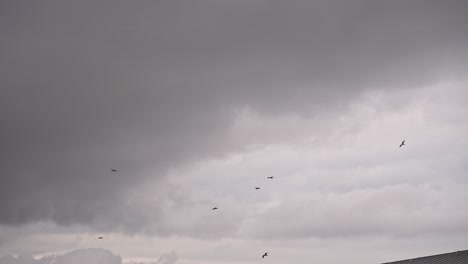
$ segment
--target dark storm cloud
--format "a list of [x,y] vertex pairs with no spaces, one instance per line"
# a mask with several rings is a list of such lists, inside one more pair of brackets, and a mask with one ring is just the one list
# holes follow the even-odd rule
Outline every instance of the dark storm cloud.
[[[14,225],[48,219],[63,225],[76,223],[101,227],[109,221],[124,228],[133,230],[167,211],[163,206],[155,205],[155,216],[142,217],[126,199],[129,190],[148,179],[162,179],[167,170],[184,163],[242,148],[243,143],[227,137],[235,109],[249,107],[270,116],[288,111],[307,115],[314,111],[342,106],[365,89],[419,86],[447,78],[461,78],[466,69],[468,31],[467,4],[462,1],[392,1],[384,2],[364,1],[279,3],[267,1],[141,2],[119,1],[66,2],[58,1],[9,1],[2,3],[0,12],[1,56],[0,120],[2,124],[0,162],[0,223]],[[172,200],[177,204],[186,202],[190,197],[179,197],[169,188],[161,188],[163,200]],[[111,173],[109,168],[116,168],[119,172]]]

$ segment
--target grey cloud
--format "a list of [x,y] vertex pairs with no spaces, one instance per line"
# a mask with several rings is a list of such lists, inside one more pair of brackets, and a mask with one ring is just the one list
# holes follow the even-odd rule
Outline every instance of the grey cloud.
[[81,250],[76,250],[66,254],[57,256],[54,261],[54,263],[59,264],[67,264],[90,263],[96,263],[96,264],[100,263],[119,264],[123,262],[120,256],[115,255],[111,252],[107,250],[101,249],[83,249]]
[[[275,116],[287,112],[308,115],[339,109],[368,89],[417,87],[446,78],[460,79],[466,71],[468,27],[467,5],[464,1],[385,2],[362,1],[285,3],[260,1],[184,3],[107,1],[71,3],[49,1],[33,2],[6,1],[2,5],[0,19],[0,50],[1,62],[0,119],[2,123],[0,163],[0,223],[14,225],[51,220],[61,225],[82,224],[105,230],[140,231],[149,222],[160,223],[169,212],[163,201],[168,201],[174,209],[189,207],[197,198],[181,194],[164,176],[170,169],[208,157],[223,155],[230,151],[242,149],[246,142],[231,138],[230,130],[237,110],[248,107],[267,115]],[[160,188],[155,196],[150,215],[128,201],[133,191],[153,179],[159,179]],[[171,232],[160,230],[161,234],[178,233],[175,227]],[[110,168],[117,168],[119,173],[111,173]]]
[[30,255],[21,255],[16,258],[10,255],[0,258],[0,264],[77,264],[81,263],[98,264],[122,264],[122,260],[120,256],[115,255],[109,250],[93,248],[94,249],[81,249],[77,250],[61,255],[53,255],[47,256],[37,259],[34,258]]
[[[93,264],[120,264],[124,263],[129,264],[139,264],[135,262],[123,262],[121,257],[106,249],[94,248],[87,249],[79,249],[60,255],[50,255],[38,258],[34,258],[33,256],[24,254],[17,257],[7,255],[0,258],[0,264],[78,264],[82,263]],[[155,264],[173,264],[177,263],[177,253],[174,251],[161,255]]]
[[35,264],[38,262],[30,255],[19,255],[18,257],[14,257],[10,255],[8,255],[1,258],[0,259],[0,263],[3,264]]
[[[253,236],[268,239],[292,239],[312,237],[327,238],[339,236],[344,237],[377,236],[383,235],[397,237],[441,235],[468,233],[468,226],[466,222],[468,214],[458,209],[461,204],[453,201],[442,193],[425,186],[412,187],[407,185],[398,185],[372,189],[359,189],[345,193],[329,193],[311,194],[308,198],[298,197],[286,200],[280,205],[269,210],[259,216],[251,231]],[[465,200],[467,197],[459,197]]]
[[175,264],[177,262],[177,258],[178,258],[176,253],[174,252],[176,251],[171,251],[173,252],[167,253],[165,254],[160,257],[156,263],[157,264]]
[[[468,127],[461,120],[467,120],[465,83],[453,84],[438,85],[415,91],[410,97],[411,103],[401,108],[393,108],[394,103],[408,95],[404,92],[393,98],[386,92],[356,103],[355,109],[341,116],[332,124],[326,124],[332,135],[324,135],[316,140],[303,140],[276,143],[249,153],[248,161],[232,158],[209,163],[198,172],[193,173],[199,177],[192,179],[194,183],[200,182],[212,191],[212,195],[221,199],[225,197],[224,190],[230,190],[235,195],[234,200],[243,205],[246,211],[257,205],[239,232],[249,239],[263,238],[267,241],[274,240],[347,237],[351,239],[358,237],[367,237],[369,241],[384,236],[403,238],[408,237],[451,237],[468,233],[468,214],[462,209],[468,198],[468,183],[465,172],[468,161],[465,154],[468,143],[464,136],[468,131]],[[307,135],[317,135],[316,129],[303,120],[282,123],[286,126],[277,129],[300,131]],[[259,194],[245,193],[245,187],[260,183],[264,185],[266,191]],[[265,133],[276,121],[254,117],[255,121],[267,123]],[[403,134],[409,144],[403,149],[397,148]],[[264,182],[263,175],[275,174],[275,181]],[[223,177],[218,180],[218,173],[223,173]]]

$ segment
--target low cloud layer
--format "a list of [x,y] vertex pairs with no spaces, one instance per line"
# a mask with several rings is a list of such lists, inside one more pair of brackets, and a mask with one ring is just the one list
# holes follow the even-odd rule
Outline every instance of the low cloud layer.
[[53,255],[42,257],[37,259],[30,255],[21,255],[17,257],[10,256],[5,256],[0,259],[0,264],[76,264],[80,263],[99,264],[122,264],[122,259],[118,256],[107,250],[101,249],[83,249],[74,251],[61,255]]
[[[95,248],[83,249],[77,250],[61,255],[52,255],[36,258],[30,255],[20,255],[16,257],[9,255],[0,258],[0,264],[78,264],[82,263],[93,264],[141,264],[136,262],[123,262],[121,257],[108,250]],[[177,261],[177,255],[174,251],[163,255],[155,263],[144,263],[147,264],[175,264]]]

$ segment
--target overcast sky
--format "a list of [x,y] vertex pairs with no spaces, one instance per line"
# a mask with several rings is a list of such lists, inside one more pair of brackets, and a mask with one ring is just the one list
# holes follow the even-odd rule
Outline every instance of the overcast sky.
[[[11,1],[0,2],[0,264],[112,264],[133,263],[184,264],[323,263],[373,264],[407,258],[468,249],[468,87],[468,3],[464,1],[284,1],[240,0],[164,1]],[[268,250],[269,256],[262,260],[261,255]],[[398,148],[403,139],[407,145]]]

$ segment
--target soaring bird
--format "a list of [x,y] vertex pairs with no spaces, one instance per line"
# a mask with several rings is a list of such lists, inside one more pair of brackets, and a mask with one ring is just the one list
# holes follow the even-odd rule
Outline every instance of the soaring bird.
[[273,179],[273,176],[269,176],[269,177],[266,178],[268,179]]
[[268,252],[265,252],[262,256],[263,259],[265,256],[268,256]]
[[256,190],[260,189],[260,187],[255,187]]
[[399,147],[401,148],[401,147],[405,145],[405,140],[403,140]]
[[218,208],[217,207],[213,207],[212,210],[217,210]]
[[115,169],[111,169],[112,172],[117,172],[117,170]]
[[99,239],[103,239],[103,237],[101,236],[99,237],[97,238]]

